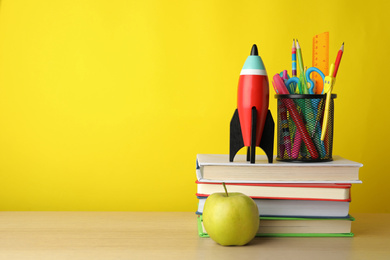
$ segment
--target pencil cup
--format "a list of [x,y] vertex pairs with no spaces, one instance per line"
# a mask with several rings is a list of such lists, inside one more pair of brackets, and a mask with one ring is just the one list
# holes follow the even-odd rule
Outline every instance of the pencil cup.
[[[287,95],[275,95],[278,104],[277,135],[277,160],[284,161],[311,162],[332,161],[333,136],[334,116],[334,100],[338,95],[332,94],[330,99],[327,125],[326,129],[323,129],[324,112],[326,108],[326,95],[318,94],[313,94],[299,95],[295,94]],[[322,131],[326,131],[324,141],[321,140]]]

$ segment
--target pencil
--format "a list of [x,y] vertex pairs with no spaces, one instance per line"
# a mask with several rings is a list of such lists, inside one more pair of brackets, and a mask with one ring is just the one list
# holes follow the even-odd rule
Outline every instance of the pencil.
[[333,75],[334,79],[336,77],[339,66],[344,50],[344,43],[343,43],[339,51],[338,52],[335,63],[335,69]]
[[295,39],[293,39],[292,52],[292,76],[295,77],[297,76],[296,65],[296,52]]
[[303,74],[304,72],[304,67],[302,55],[301,49],[299,44],[298,40],[296,40],[297,48],[296,48],[298,59],[299,66],[300,72],[301,73]]
[[301,83],[302,91],[303,92],[298,94],[308,94],[307,84],[305,76],[304,66],[303,61],[302,52],[301,48],[297,39],[296,40],[296,47],[297,53],[300,72],[299,78]]

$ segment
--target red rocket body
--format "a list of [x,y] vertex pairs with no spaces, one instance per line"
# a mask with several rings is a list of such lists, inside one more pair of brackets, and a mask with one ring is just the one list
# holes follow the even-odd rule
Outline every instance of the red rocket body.
[[259,147],[262,135],[266,117],[267,115],[269,104],[269,83],[267,75],[240,75],[238,86],[237,105],[241,128],[244,144],[246,146],[251,146],[251,141],[252,107],[255,107],[257,111],[257,118],[256,129],[257,131],[255,144]]

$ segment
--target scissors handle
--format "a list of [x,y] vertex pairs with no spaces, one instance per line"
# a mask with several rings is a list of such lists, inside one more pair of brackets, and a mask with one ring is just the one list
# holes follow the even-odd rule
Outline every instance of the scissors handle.
[[[314,94],[314,87],[315,85],[313,81],[310,77],[310,75],[313,71],[314,72],[318,73],[321,77],[323,81],[325,80],[325,76],[323,72],[317,68],[315,67],[310,67],[306,72],[306,80],[310,85],[309,92],[310,94]],[[325,91],[322,91],[322,95],[324,92]]]
[[[290,86],[291,83],[296,83],[298,87],[299,91],[300,94],[304,94],[302,92],[301,82],[300,84],[300,79],[296,77],[292,77],[288,79],[285,84],[286,86]],[[296,94],[293,92],[295,92],[294,90],[290,90],[290,94]]]

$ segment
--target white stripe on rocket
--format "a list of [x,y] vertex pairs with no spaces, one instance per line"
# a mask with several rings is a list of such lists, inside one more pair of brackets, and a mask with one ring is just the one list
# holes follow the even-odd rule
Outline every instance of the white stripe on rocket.
[[266,70],[254,69],[242,69],[240,75],[260,75],[267,76],[267,74]]

